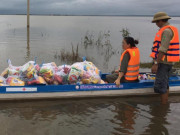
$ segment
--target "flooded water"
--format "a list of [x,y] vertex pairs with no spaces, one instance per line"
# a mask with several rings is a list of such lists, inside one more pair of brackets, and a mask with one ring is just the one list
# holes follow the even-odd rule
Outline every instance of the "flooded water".
[[[7,135],[33,135],[85,135],[157,135],[178,135],[180,132],[179,126],[180,120],[179,116],[180,112],[180,100],[179,96],[170,96],[168,105],[160,105],[159,97],[136,97],[105,99],[104,98],[98,99],[65,100],[47,101],[30,101],[4,102],[0,102],[0,120],[1,118],[0,134]],[[30,32],[29,43],[28,41],[26,23],[26,16],[12,16],[0,15],[0,70],[1,71],[8,66],[6,61],[9,57],[14,65],[19,66],[36,57],[38,63],[55,61],[57,65],[65,64],[68,62],[62,60],[59,56],[62,51],[67,52],[72,52],[72,45],[76,51],[76,46],[78,45],[78,52],[80,57],[85,56],[91,60],[98,68],[104,72],[109,72],[118,66],[121,51],[122,33],[120,32],[123,28],[127,28],[131,34],[135,39],[139,39],[140,42],[138,46],[141,53],[141,62],[148,62],[152,60],[149,57],[154,36],[158,29],[155,25],[151,23],[152,17],[123,17],[67,16],[30,16]],[[173,20],[169,21],[174,25],[180,29],[180,17],[173,17]]]
[[[54,61],[57,65],[68,64],[68,61],[62,61],[58,56],[63,52],[68,52],[72,53],[72,45],[75,51],[78,44],[78,52],[80,57],[86,56],[88,58],[101,70],[104,72],[109,72],[117,68],[118,68],[120,55],[122,51],[121,43],[122,41],[122,33],[120,32],[124,28],[129,30],[131,36],[140,41],[138,46],[140,50],[141,56],[141,62],[150,62],[149,53],[150,55],[153,40],[154,36],[158,29],[156,25],[151,23],[152,17],[129,17],[89,16],[30,16],[30,30],[29,43],[27,43],[27,39],[26,16],[10,15],[0,15],[0,55],[1,61],[0,72],[7,66],[7,59],[10,58],[13,64],[18,66],[23,64],[30,60],[34,60],[36,56],[38,63],[46,62],[50,62]],[[180,17],[174,17],[170,22],[180,30]]]
[[159,135],[178,135],[180,132],[179,126],[180,120],[179,116],[180,112],[180,101],[179,97],[170,97],[168,105],[159,105],[159,97],[142,97],[136,98],[130,97],[128,98],[98,99],[92,99],[84,100],[86,99],[76,100],[65,100],[47,101],[21,102],[23,101],[14,102],[0,103],[0,114],[1,124],[0,128],[1,134],[6,135],[21,135],[19,134],[28,135],[92,135]]

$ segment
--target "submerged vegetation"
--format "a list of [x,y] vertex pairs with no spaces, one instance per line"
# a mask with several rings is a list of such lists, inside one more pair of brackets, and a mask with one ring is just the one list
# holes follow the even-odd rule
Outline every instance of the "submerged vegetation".
[[120,31],[122,34],[123,39],[125,37],[129,37],[130,35],[130,33],[128,29],[126,28],[124,28]]
[[[108,29],[107,33],[105,30],[104,32],[100,31],[98,35],[98,36],[95,37],[94,34],[87,31],[85,35],[81,40],[81,45],[77,44],[76,50],[75,51],[74,46],[75,45],[71,44],[72,48],[71,52],[67,51],[64,49],[60,51],[60,55],[57,51],[54,56],[55,59],[59,59],[67,63],[72,63],[77,61],[81,61],[82,60],[81,56],[85,56],[84,55],[79,53],[79,45],[82,50],[83,47],[86,51],[91,48],[95,48],[95,49],[100,56],[103,56],[104,60],[104,65],[107,65],[111,57],[117,53],[118,55],[119,51],[117,49],[113,49],[113,48],[110,41],[110,32]],[[122,33],[122,37],[129,36],[130,34],[128,29],[123,28],[120,32]],[[87,59],[91,60],[91,58],[89,58],[85,55],[87,57]]]
[[180,68],[180,62],[176,62],[178,63],[175,63],[173,67],[176,68]]
[[[80,44],[78,43],[75,50],[74,47],[76,45],[71,44],[72,48],[71,51],[61,50],[60,53],[60,55],[57,51],[54,56],[55,59],[59,59],[62,61],[68,63],[66,64],[70,64],[75,62],[82,61],[82,57],[85,56],[86,56],[86,59],[92,61],[92,63],[95,58],[88,57],[87,51],[88,52],[89,50],[93,50],[93,52],[95,51],[96,53],[104,58],[103,60],[104,66],[107,66],[109,60],[116,52],[113,48],[110,42],[110,31],[106,31],[108,32],[99,32],[97,39],[96,39],[93,33],[86,32],[85,36],[81,39],[81,43]],[[82,54],[82,52],[86,52],[86,54]],[[90,54],[91,56],[93,55],[91,54]]]
[[108,68],[108,63],[111,57],[115,54],[116,54],[116,50],[114,50],[111,44],[110,39],[110,31],[104,32],[100,31],[97,37],[97,40],[92,33],[87,32],[84,39],[83,38],[83,43],[82,45],[86,51],[92,48],[94,48],[94,50],[98,55],[103,57],[103,66]]
[[60,52],[60,54],[59,54],[56,52],[54,56],[55,59],[60,59],[62,61],[66,62],[68,64],[73,64],[71,63],[82,61],[82,59],[79,55],[79,54],[78,50],[79,52],[78,46],[79,46],[78,44],[75,51],[73,44],[71,44],[72,48],[72,51],[71,52],[65,51],[63,48]]
[[[92,55],[97,54],[98,57],[102,57],[102,59],[101,63],[103,63],[103,68],[108,69],[108,64],[110,60],[113,55],[118,55],[119,58],[119,54],[120,50],[112,47],[110,39],[110,32],[109,30],[107,31],[100,31],[98,35],[94,36],[96,35],[92,32],[87,31],[85,35],[81,40],[81,43],[78,43],[74,49],[75,45],[71,44],[72,48],[71,51],[67,51],[64,49],[59,51],[61,52],[56,52],[53,58],[58,59],[67,64],[73,64],[71,63],[82,61],[82,57],[85,56],[87,60],[91,61],[96,64],[100,62],[95,63],[95,58],[96,60],[95,56]],[[128,29],[127,28],[123,28],[120,32],[122,33],[122,37],[125,37],[130,35],[130,33]],[[90,56],[87,55],[89,54]],[[83,54],[84,53],[86,54]]]

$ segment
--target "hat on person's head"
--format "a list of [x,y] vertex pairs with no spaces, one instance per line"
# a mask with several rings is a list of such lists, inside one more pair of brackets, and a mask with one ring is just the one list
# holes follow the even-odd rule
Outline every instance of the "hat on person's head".
[[171,19],[170,16],[166,15],[168,14],[164,12],[157,12],[154,16],[152,22],[153,23],[154,23],[159,20],[167,19]]

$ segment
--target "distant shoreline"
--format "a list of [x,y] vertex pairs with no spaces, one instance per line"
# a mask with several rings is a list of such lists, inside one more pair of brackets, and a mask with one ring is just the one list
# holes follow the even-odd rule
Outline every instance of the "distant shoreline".
[[[113,17],[119,17],[117,16],[122,17],[153,17],[153,15],[65,15],[51,14],[29,14],[32,16],[97,16],[102,17],[100,16],[104,17],[102,16]],[[25,14],[0,14],[1,15],[27,15]],[[171,14],[171,17],[180,17],[180,16],[172,16]]]

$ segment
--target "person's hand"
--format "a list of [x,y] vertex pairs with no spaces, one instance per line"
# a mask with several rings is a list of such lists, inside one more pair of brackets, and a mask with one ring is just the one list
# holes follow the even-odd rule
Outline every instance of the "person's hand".
[[119,73],[119,70],[115,70],[115,73]]
[[151,72],[155,74],[157,73],[158,65],[159,64],[153,64],[152,69],[151,67]]
[[120,79],[118,77],[118,80],[117,78],[115,82],[114,82],[118,88],[120,85]]

